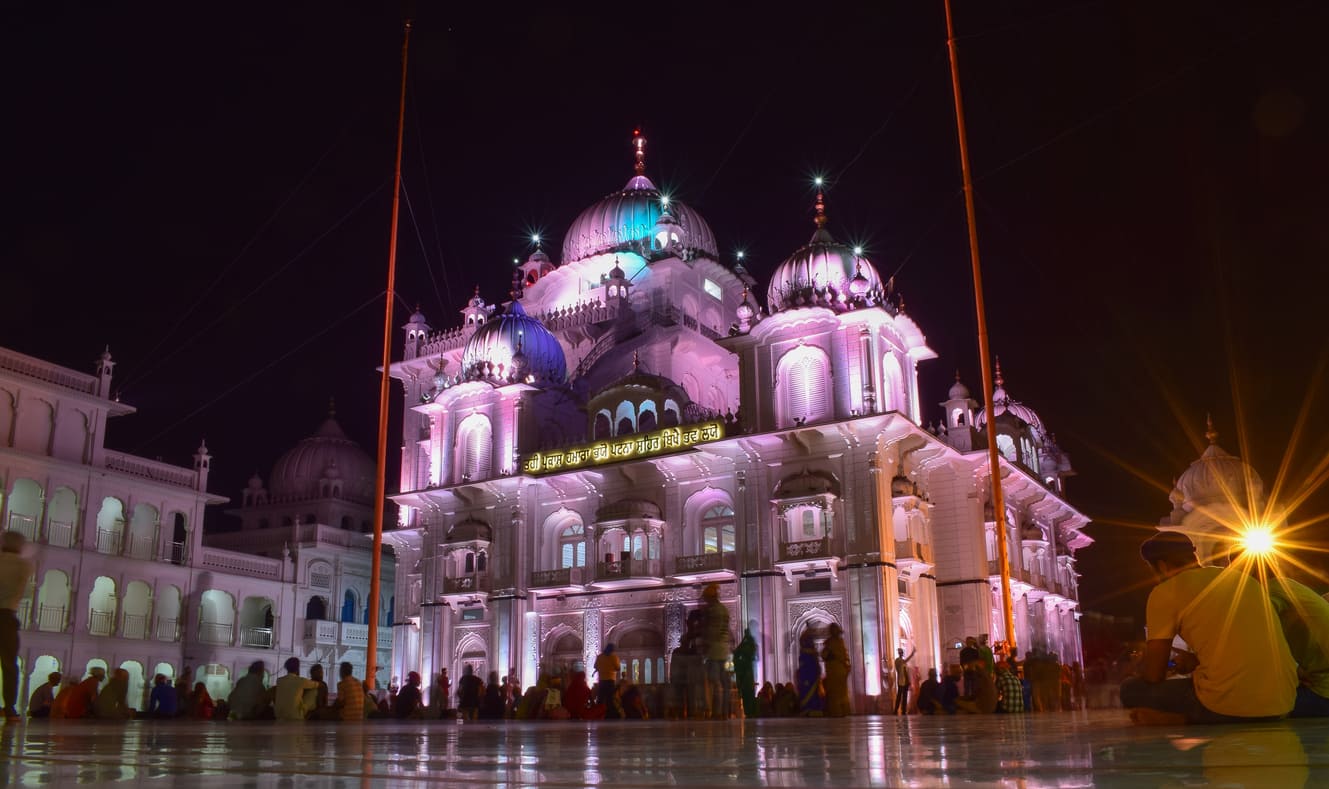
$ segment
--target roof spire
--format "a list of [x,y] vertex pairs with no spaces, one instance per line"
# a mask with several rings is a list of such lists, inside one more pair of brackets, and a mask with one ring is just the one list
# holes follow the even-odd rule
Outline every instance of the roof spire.
[[825,211],[824,190],[823,192],[824,179],[819,176],[814,179],[814,183],[817,188],[816,200],[814,206],[816,215],[814,221],[818,229],[824,228],[828,220]]
[[961,374],[959,369],[957,366],[955,373],[954,379],[956,383],[961,383]]
[[995,366],[995,373],[994,380],[997,387],[1004,387],[1004,377],[1001,368],[999,356],[994,356]]
[[640,366],[639,351],[634,349],[633,356],[633,373],[639,372]]
[[1208,412],[1206,415],[1206,432],[1204,434],[1210,445],[1215,445],[1219,434],[1215,430],[1211,416]]
[[633,139],[632,143],[635,150],[635,161],[634,168],[636,175],[641,176],[645,174],[645,153],[646,139],[642,134],[640,129],[635,129],[633,135]]
[[331,396],[330,395],[328,403],[328,409],[327,414],[328,418],[335,418],[336,414],[335,397]]

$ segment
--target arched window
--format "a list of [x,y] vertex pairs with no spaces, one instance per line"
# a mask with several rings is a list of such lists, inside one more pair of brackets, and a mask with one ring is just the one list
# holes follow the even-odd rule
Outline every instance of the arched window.
[[825,352],[815,347],[803,346],[787,352],[780,360],[777,367],[778,402],[779,424],[784,427],[824,420],[832,414],[832,404],[830,400],[829,364]]
[[631,542],[632,559],[636,560],[640,560],[645,558],[645,536],[643,532],[638,531],[632,535]]
[[466,552],[464,559],[464,565],[463,572],[467,574],[473,573],[475,570],[475,554],[472,552]]
[[896,355],[891,352],[886,352],[883,362],[883,411],[897,411],[904,414],[909,413],[902,368]]
[[647,401],[642,403],[638,420],[638,427],[641,432],[649,432],[655,430],[657,426],[657,416],[654,402]]
[[479,414],[473,414],[463,420],[458,429],[458,451],[457,456],[459,481],[469,481],[487,478],[490,474],[493,441],[491,425],[488,418]]
[[477,557],[476,566],[477,572],[484,573],[487,569],[487,552],[483,550],[478,552]]
[[583,526],[578,523],[569,526],[563,530],[559,538],[560,544],[560,561],[559,568],[582,567],[586,565],[586,546]]
[[596,414],[593,432],[593,439],[606,439],[612,436],[612,429],[609,412],[603,410]]
[[703,539],[702,553],[731,552],[735,550],[735,523],[734,510],[726,504],[721,504],[709,508],[702,516],[701,523]]
[[305,618],[308,620],[317,620],[321,621],[327,619],[327,603],[326,599],[320,596],[314,596],[309,599],[306,606]]
[[997,443],[998,451],[1005,457],[1012,462],[1018,461],[1016,445],[1013,439],[1010,435],[1003,433],[997,434]]
[[341,621],[344,623],[355,623],[356,605],[356,598],[354,593],[349,589],[345,591],[341,615]]
[[615,416],[616,422],[616,435],[625,435],[633,433],[636,429],[635,420],[635,410],[633,404],[629,401],[623,401],[617,407]]

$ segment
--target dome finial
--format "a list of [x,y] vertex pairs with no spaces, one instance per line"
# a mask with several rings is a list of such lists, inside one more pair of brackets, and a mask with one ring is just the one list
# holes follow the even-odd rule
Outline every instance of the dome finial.
[[1210,445],[1215,445],[1219,434],[1215,430],[1211,415],[1212,414],[1206,413],[1206,432],[1204,434]]
[[817,188],[816,200],[814,206],[816,215],[814,221],[818,229],[824,228],[828,220],[825,212],[824,187],[824,179],[819,176],[814,179],[814,183]]
[[634,349],[633,356],[633,372],[635,373],[639,372],[640,368],[640,364],[639,351]]
[[994,356],[995,366],[995,373],[994,380],[997,387],[1004,387],[1004,378],[1000,363],[999,356]]
[[336,414],[335,397],[331,396],[330,395],[328,403],[328,409],[327,414],[328,418],[335,418]]
[[637,176],[642,176],[645,172],[645,153],[646,139],[642,134],[640,129],[635,129],[633,135],[633,146],[635,150],[635,161],[634,170]]
[[954,379],[956,383],[961,383],[961,374],[958,366],[955,371]]

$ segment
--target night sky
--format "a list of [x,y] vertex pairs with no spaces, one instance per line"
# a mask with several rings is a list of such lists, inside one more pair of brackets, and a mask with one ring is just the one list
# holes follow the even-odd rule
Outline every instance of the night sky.
[[[991,336],[1012,396],[1037,409],[1080,472],[1068,485],[1071,502],[1092,518],[1095,546],[1081,553],[1085,609],[1139,614],[1146,571],[1134,553],[1143,529],[1168,511],[1168,485],[1202,449],[1205,412],[1212,412],[1224,448],[1250,458],[1271,486],[1303,405],[1311,404],[1284,498],[1329,451],[1329,388],[1312,384],[1325,359],[1329,245],[1329,61],[1322,50],[1329,9],[1317,2],[1200,3],[956,0]],[[331,396],[347,432],[373,452],[402,10],[390,4],[266,3],[259,12],[211,13],[201,6],[25,4],[4,12],[5,124],[0,344],[84,371],[109,343],[123,400],[140,409],[110,427],[111,446],[186,465],[202,437],[214,451],[212,491],[236,498],[246,478],[317,427]],[[978,396],[978,356],[941,0],[905,3],[808,4],[778,14],[769,3],[627,4],[563,11],[559,5],[421,3],[411,44],[396,326],[418,302],[436,328],[451,328],[475,284],[490,302],[505,299],[514,257],[526,258],[531,231],[543,232],[555,257],[571,219],[631,176],[630,133],[639,124],[648,138],[648,175],[707,218],[726,256],[741,248],[759,281],[812,234],[810,177],[825,174],[832,233],[863,245],[883,276],[892,275],[940,358],[921,367],[926,405],[942,400],[957,368]],[[1303,521],[1329,511],[1323,490],[1292,514]]]

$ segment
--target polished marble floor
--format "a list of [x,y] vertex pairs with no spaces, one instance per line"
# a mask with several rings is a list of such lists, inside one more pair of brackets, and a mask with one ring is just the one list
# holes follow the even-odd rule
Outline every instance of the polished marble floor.
[[1329,786],[1329,720],[1210,727],[1136,728],[1118,710],[1047,715],[924,718],[860,717],[836,720],[778,719],[721,723],[651,722],[450,723],[282,724],[202,724],[135,722],[120,725],[77,722],[10,724],[0,734],[4,757],[0,778],[7,786],[110,785],[156,787],[310,787],[396,786],[430,782],[445,786],[560,787],[756,786],[1065,787],[1277,787],[1281,789]]

